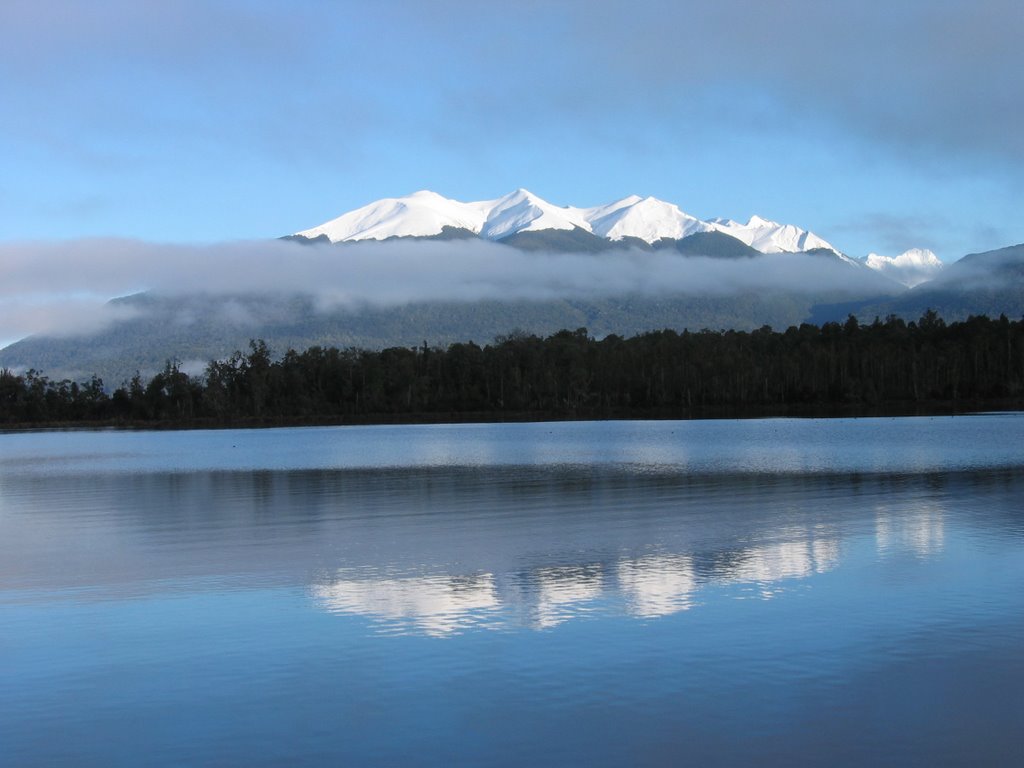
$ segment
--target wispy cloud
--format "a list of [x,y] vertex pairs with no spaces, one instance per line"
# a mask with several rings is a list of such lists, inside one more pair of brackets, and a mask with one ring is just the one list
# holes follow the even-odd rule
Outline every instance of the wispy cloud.
[[[753,291],[792,290],[795,285],[812,292],[879,290],[879,277],[825,257],[780,253],[753,259],[729,260],[627,249],[594,255],[523,252],[503,245],[481,241],[434,241],[367,243],[344,246],[307,246],[285,241],[239,242],[205,246],[166,245],[124,240],[87,240],[71,242],[0,245],[0,338],[9,340],[34,332],[65,334],[85,333],[125,317],[121,309],[106,304],[110,298],[146,290],[166,295],[308,294],[324,309],[398,306],[409,302],[589,298],[637,294],[650,295],[686,294],[723,295]],[[250,321],[249,311],[225,298],[222,310],[224,323],[238,324]]]
[[107,304],[96,297],[82,296],[34,297],[24,300],[0,300],[0,346],[32,334],[41,334],[58,337],[87,335],[102,330],[112,324],[122,320],[129,320],[139,315],[139,311],[132,308]]

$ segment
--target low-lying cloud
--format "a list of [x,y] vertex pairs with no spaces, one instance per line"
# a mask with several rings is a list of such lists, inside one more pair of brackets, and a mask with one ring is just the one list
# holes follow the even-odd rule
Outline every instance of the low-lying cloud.
[[594,254],[527,252],[485,241],[409,241],[313,247],[286,241],[237,242],[203,246],[169,245],[126,240],[84,240],[69,243],[0,244],[0,340],[6,343],[30,334],[71,335],[90,333],[141,310],[109,302],[112,298],[147,291],[162,295],[222,295],[224,322],[237,325],[249,322],[249,311],[229,297],[266,294],[307,294],[324,310],[398,306],[415,302],[507,300],[591,299],[627,295],[722,295],[774,291],[870,293],[899,290],[875,274],[821,255],[774,254],[756,258],[730,259],[680,256],[676,253],[626,249]]

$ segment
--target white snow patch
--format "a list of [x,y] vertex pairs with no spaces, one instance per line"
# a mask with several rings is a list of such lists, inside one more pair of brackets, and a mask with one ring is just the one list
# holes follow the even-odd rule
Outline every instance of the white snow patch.
[[519,189],[510,194],[491,202],[487,211],[486,220],[481,230],[476,230],[483,237],[490,240],[498,240],[518,232],[548,230],[571,230],[577,227],[590,231],[590,226],[578,209],[556,207],[524,189]]
[[715,230],[731,236],[763,253],[798,252],[816,249],[825,249],[840,253],[837,249],[822,238],[811,232],[792,225],[781,224],[755,215],[745,224],[728,219],[712,219],[709,223]]
[[943,262],[929,249],[913,248],[893,257],[871,253],[866,257],[865,264],[870,268],[880,272],[893,279],[911,288],[935,278],[943,267]]
[[680,239],[696,233],[710,231],[712,226],[682,211],[675,205],[651,197],[641,198],[625,198],[630,203],[623,205],[615,204],[589,209],[588,220],[594,233],[611,240],[620,240],[625,237],[635,237],[651,243],[661,239]]

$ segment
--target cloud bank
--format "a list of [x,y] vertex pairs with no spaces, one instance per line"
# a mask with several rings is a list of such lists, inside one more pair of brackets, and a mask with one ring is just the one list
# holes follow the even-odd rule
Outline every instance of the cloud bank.
[[414,302],[453,301],[583,299],[630,295],[721,295],[784,290],[866,292],[885,290],[881,277],[823,256],[781,253],[750,259],[683,257],[674,253],[625,250],[593,254],[562,254],[527,252],[485,241],[400,241],[333,246],[309,246],[286,241],[237,242],[202,246],[170,245],[124,240],[82,240],[69,243],[0,244],[0,338],[8,342],[29,334],[71,335],[94,332],[109,323],[131,318],[130,310],[108,300],[144,290],[163,295],[221,295],[226,318],[238,309],[227,297],[258,294],[312,294],[323,309],[397,306]]

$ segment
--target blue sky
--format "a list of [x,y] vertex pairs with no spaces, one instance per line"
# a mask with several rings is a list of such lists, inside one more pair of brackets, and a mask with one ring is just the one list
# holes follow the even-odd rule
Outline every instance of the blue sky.
[[360,2],[187,0],[5,0],[0,9],[0,242],[109,236],[187,243],[271,237],[309,227],[371,201],[427,188],[458,199],[487,199],[523,186],[556,204],[592,205],[635,193],[667,199],[695,215],[745,219],[754,213],[811,229],[853,255],[930,246],[944,259],[1024,241],[1024,131],[1020,130],[1024,73],[1019,54],[1024,15],[1016,1],[851,2],[722,0],[713,4],[647,0],[489,3],[458,0]]

